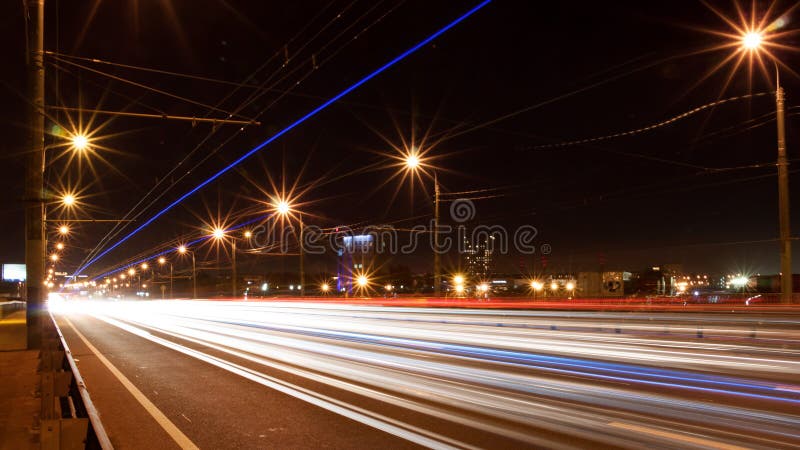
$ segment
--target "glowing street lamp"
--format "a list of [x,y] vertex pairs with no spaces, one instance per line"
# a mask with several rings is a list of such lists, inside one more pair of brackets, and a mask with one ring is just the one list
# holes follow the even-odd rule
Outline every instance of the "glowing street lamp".
[[182,255],[189,253],[191,254],[192,262],[192,276],[193,298],[197,298],[196,273],[196,261],[194,252],[190,252],[185,245],[180,245],[177,249],[178,253]]
[[405,164],[408,169],[414,170],[418,168],[420,164],[420,160],[416,153],[415,152],[411,152],[406,156],[405,160]]
[[250,239],[252,236],[252,232],[250,230],[246,230],[243,235],[246,239]]
[[69,234],[70,230],[70,228],[66,225],[61,225],[58,229],[59,234],[64,235],[65,235]]
[[130,276],[134,276],[136,273],[135,269],[131,268],[128,271],[128,275]]
[[[434,292],[437,297],[440,294],[441,286],[441,267],[439,249],[439,232],[439,213],[440,193],[437,172],[433,169],[434,189],[434,220],[433,225],[434,229],[433,235],[434,257]],[[420,157],[420,153],[417,148],[412,146],[410,150],[405,155],[403,160],[406,170],[412,172],[417,172],[422,170],[422,161]]]
[[742,47],[747,50],[754,51],[760,49],[761,45],[763,41],[763,37],[762,33],[755,31],[751,31],[746,33],[742,37]]
[[56,244],[56,249],[59,250],[63,250],[64,248],[64,244],[60,242]]
[[89,148],[89,140],[87,136],[79,133],[72,136],[71,141],[73,149],[80,151],[83,151]]
[[539,281],[535,280],[530,283],[531,289],[537,292],[542,291],[543,289],[543,283]]
[[59,256],[56,254],[54,253],[50,255],[50,260],[53,262],[57,262],[59,260]]
[[367,287],[369,283],[369,278],[365,275],[358,275],[356,279],[357,286],[362,289]]
[[550,283],[550,289],[553,291],[557,291],[559,287],[558,283],[554,281]]
[[163,265],[162,266],[166,263],[166,258],[162,257],[159,257],[158,260],[159,265]]
[[781,303],[791,303],[793,290],[792,283],[791,240],[788,164],[786,154],[785,119],[785,94],[780,82],[778,63],[768,50],[764,49],[766,37],[763,30],[756,30],[752,29],[743,33],[740,38],[742,50],[759,57],[758,53],[762,51],[772,58],[775,65],[776,89],[775,95],[776,107],[777,140],[778,154],[777,158],[778,176],[779,229],[780,250],[781,286]]
[[220,240],[225,237],[225,230],[221,228],[216,228],[212,230],[212,235],[215,240]]
[[[296,211],[299,225],[298,243],[299,251],[300,289],[300,296],[305,296],[305,290],[304,251],[304,224],[302,214]],[[293,211],[291,203],[285,198],[278,197],[273,201],[272,205],[274,209],[280,216],[285,218]]]
[[275,203],[275,208],[278,213],[283,216],[287,215],[291,210],[291,207],[288,201],[284,200],[280,200]]
[[454,284],[459,285],[463,285],[463,284],[465,280],[463,275],[458,274],[454,276],[453,279]]
[[321,283],[320,289],[323,293],[327,293],[330,289],[330,287],[327,283],[323,283],[322,285]]
[[75,195],[71,194],[65,194],[62,198],[62,204],[67,207],[71,207],[75,205],[77,200],[76,199]]
[[141,264],[141,267],[143,271],[147,270],[149,267],[148,263],[145,262]]

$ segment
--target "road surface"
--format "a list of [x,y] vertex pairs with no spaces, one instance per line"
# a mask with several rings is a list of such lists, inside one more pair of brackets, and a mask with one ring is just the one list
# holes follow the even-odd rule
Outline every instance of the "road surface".
[[504,311],[434,308],[409,308],[292,302],[136,301],[56,301],[51,305],[110,436],[117,446],[132,448],[406,448],[418,447],[451,448],[792,448],[800,444],[800,314],[642,313],[570,311]]

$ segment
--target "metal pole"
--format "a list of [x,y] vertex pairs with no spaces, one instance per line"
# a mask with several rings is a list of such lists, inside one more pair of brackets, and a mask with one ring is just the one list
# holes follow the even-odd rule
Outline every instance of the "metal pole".
[[44,0],[29,0],[29,16],[36,21],[29,28],[28,44],[32,52],[28,57],[31,132],[29,154],[27,161],[25,185],[25,224],[26,242],[25,246],[27,319],[27,349],[38,349],[41,345],[41,329],[44,317],[44,291],[43,287],[45,268],[45,250],[43,177],[45,160],[44,129],[44,99],[45,95],[44,82],[45,73],[43,58],[44,26]]
[[434,242],[434,293],[437,298],[440,294],[441,284],[440,260],[438,236],[439,232],[439,207],[440,191],[437,174],[434,172],[435,195],[434,202],[434,228],[433,232]]
[[192,273],[193,295],[193,299],[197,299],[196,272],[196,263],[195,256],[194,252],[191,252],[192,260]]
[[788,169],[788,164],[786,156],[784,91],[780,84],[779,74],[776,66],[776,111],[778,154],[778,159],[779,219],[780,256],[781,278],[781,303],[786,304],[792,303],[793,277],[791,258],[790,219],[790,211]]
[[174,281],[173,283],[174,278],[173,273],[174,273],[173,269],[173,265],[174,264],[170,263],[170,299],[174,299],[174,294],[173,287]]
[[304,241],[303,243],[304,225],[302,215],[298,213],[300,230],[299,233],[299,254],[300,276],[300,295],[302,298],[305,294],[305,281],[304,258]]
[[232,255],[231,259],[232,265],[232,294],[235,299],[237,296],[237,278],[236,257],[236,253],[237,249],[235,237],[232,241]]

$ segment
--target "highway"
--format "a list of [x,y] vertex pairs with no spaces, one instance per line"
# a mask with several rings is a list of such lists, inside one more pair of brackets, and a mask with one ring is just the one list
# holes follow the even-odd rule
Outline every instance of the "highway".
[[395,307],[289,301],[59,301],[56,297],[50,304],[112,439],[119,447],[148,448],[525,448],[796,448],[800,441],[800,314],[594,312]]

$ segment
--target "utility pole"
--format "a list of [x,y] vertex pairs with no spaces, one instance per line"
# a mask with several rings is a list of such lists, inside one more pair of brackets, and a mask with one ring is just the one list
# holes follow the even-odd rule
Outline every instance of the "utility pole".
[[788,164],[786,156],[784,91],[780,84],[779,72],[776,66],[776,112],[778,155],[779,213],[780,263],[781,273],[781,304],[792,304],[793,284],[793,276],[791,258],[790,221],[790,208],[788,178]]
[[32,22],[29,26],[28,45],[30,53],[27,57],[29,73],[30,119],[31,132],[26,166],[25,193],[25,244],[27,320],[27,349],[39,349],[41,344],[45,300],[44,296],[45,248],[43,175],[45,162],[44,123],[45,90],[44,85],[44,0],[27,0],[28,16]]
[[441,286],[441,273],[438,234],[439,236],[439,214],[440,194],[440,190],[437,173],[434,171],[434,189],[435,193],[434,202],[434,228],[433,232],[434,240],[434,293],[436,297],[440,296]]

